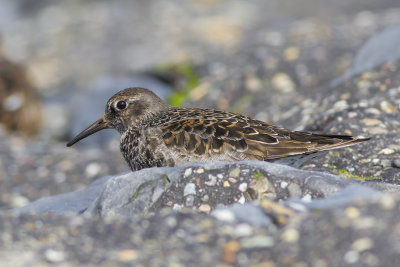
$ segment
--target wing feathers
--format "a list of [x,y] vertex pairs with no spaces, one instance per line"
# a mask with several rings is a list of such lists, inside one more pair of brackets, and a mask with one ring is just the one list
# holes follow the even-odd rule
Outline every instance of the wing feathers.
[[269,124],[244,116],[232,113],[211,110],[191,109],[176,109],[173,117],[166,121],[171,121],[160,126],[163,133],[163,139],[165,144],[171,149],[179,150],[184,154],[206,155],[210,156],[219,154],[222,160],[228,160],[234,158],[238,158],[238,153],[244,154],[240,158],[263,160],[275,159],[292,155],[308,153],[353,145],[362,142],[369,140],[369,138],[359,138],[343,135],[322,135],[303,132],[291,131],[273,126]]

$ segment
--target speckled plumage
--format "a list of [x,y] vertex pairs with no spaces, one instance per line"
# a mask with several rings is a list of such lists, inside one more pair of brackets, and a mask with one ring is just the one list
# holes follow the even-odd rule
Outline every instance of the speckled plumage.
[[348,146],[368,140],[368,138],[359,138],[343,135],[324,135],[286,130],[243,115],[215,110],[192,108],[176,108],[165,103],[149,90],[142,88],[128,88],[114,95],[107,103],[105,115],[67,144],[69,146],[97,131],[107,128],[116,128],[121,134],[120,150],[132,170],[139,170],[145,168],[157,166],[174,166],[183,162],[202,161],[274,160],[289,156],[306,154],[314,152]]

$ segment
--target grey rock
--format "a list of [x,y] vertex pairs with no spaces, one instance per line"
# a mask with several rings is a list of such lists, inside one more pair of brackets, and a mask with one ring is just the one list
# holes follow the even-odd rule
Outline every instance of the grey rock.
[[393,62],[397,62],[400,58],[400,47],[398,43],[400,39],[400,24],[392,27],[387,28],[376,34],[371,37],[358,51],[353,64],[352,69],[345,74],[341,77],[331,82],[331,86],[334,87],[353,76],[360,73],[364,71],[370,70],[384,63]]
[[[226,206],[236,203],[242,203],[255,200],[240,190],[241,183],[237,182],[233,183],[229,176],[230,171],[234,168],[238,168],[242,170],[252,170],[248,175],[242,177],[243,181],[250,182],[257,179],[253,177],[254,173],[263,173],[273,187],[276,194],[277,199],[285,199],[291,196],[287,189],[281,187],[282,182],[289,184],[294,184],[298,186],[296,197],[303,197],[308,195],[312,198],[328,197],[334,195],[349,185],[356,184],[362,184],[372,190],[400,192],[400,186],[382,183],[362,183],[358,181],[326,173],[300,170],[288,166],[266,162],[246,161],[232,163],[220,162],[198,163],[190,163],[175,167],[151,168],[129,173],[119,176],[102,178],[96,181],[84,190],[58,196],[50,197],[36,201],[22,208],[13,210],[19,213],[33,213],[54,212],[58,213],[69,212],[90,214],[104,217],[111,216],[117,216],[130,217],[136,214],[158,211],[166,207],[175,206],[197,208],[202,204],[206,204],[213,208],[220,206]],[[185,201],[184,188],[189,184],[196,185],[192,181],[197,179],[207,199],[202,194],[188,195],[194,198]],[[220,182],[212,186],[205,186],[206,179],[201,179],[202,175],[208,178],[210,173],[222,175]],[[194,171],[185,178],[184,173],[189,168],[196,170],[200,168],[204,170],[200,174]]]
[[[330,209],[339,208],[345,205],[348,205],[358,200],[362,201],[365,200],[376,200],[382,197],[383,193],[370,187],[364,185],[358,184],[351,184],[338,191],[337,194],[332,195],[326,198],[319,199],[315,199],[311,202],[307,202],[297,199],[288,199],[287,201],[283,202],[289,206],[292,206],[298,209],[298,205],[303,205],[307,209],[311,210],[316,209],[320,210],[323,209]],[[303,211],[305,209],[300,209]]]
[[69,193],[67,193],[49,197],[45,197],[35,201],[26,206],[19,208],[12,209],[15,213],[44,213],[67,214],[69,213],[74,214],[81,214],[86,211],[89,205],[93,203],[99,196],[104,189],[105,185],[112,177],[104,177],[98,179],[84,189]]
[[96,214],[103,216],[109,216],[120,215],[129,217],[135,214],[148,211],[159,198],[162,194],[166,187],[170,186],[172,182],[178,179],[180,173],[172,168],[151,168],[129,173],[124,175],[115,177],[104,184],[103,190],[95,202],[90,205],[85,213]]

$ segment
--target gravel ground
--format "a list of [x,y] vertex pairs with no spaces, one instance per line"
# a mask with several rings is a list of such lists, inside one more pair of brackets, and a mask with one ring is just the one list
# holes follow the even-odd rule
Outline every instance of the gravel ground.
[[[2,56],[25,66],[33,86],[42,97],[43,125],[38,136],[29,139],[22,133],[9,133],[0,128],[0,261],[2,266],[45,265],[56,264],[63,265],[108,266],[118,264],[185,266],[195,265],[326,266],[397,266],[399,257],[398,244],[399,198],[397,194],[381,193],[376,190],[355,200],[350,193],[340,205],[321,193],[306,198],[307,192],[298,195],[311,205],[283,200],[293,195],[281,195],[271,202],[271,191],[264,194],[265,180],[256,190],[248,191],[232,169],[226,169],[228,175],[211,186],[213,178],[193,167],[192,174],[182,178],[185,182],[169,188],[154,209],[145,214],[139,212],[128,218],[119,216],[69,216],[50,212],[35,215],[10,213],[9,209],[24,206],[37,199],[82,189],[99,178],[129,171],[119,152],[118,134],[69,148],[65,144],[79,122],[97,120],[105,104],[90,97],[111,95],[128,81],[134,84],[147,78],[146,83],[162,88],[159,92],[167,96],[171,86],[183,95],[185,105],[221,109],[239,112],[292,129],[304,129],[328,133],[372,136],[371,142],[325,154],[304,165],[302,169],[342,175],[339,179],[345,183],[362,181],[367,185],[399,184],[400,166],[398,128],[399,92],[399,51],[389,45],[398,42],[395,32],[400,20],[400,2],[392,0],[317,1],[313,0],[289,1],[222,1],[218,0],[196,1],[91,1],[82,3],[78,1],[12,1],[0,0],[0,29],[2,37]],[[177,79],[164,80],[159,70],[172,65],[186,66],[193,74],[179,74]],[[245,216],[245,221],[234,216],[253,210],[257,216]],[[205,190],[191,198],[192,184]],[[260,202],[249,203],[257,194],[268,196]],[[315,208],[316,198],[322,198],[324,208]],[[243,198],[247,204],[236,209],[231,203],[241,203]],[[392,26],[392,35],[379,35]],[[389,46],[378,45],[368,38],[374,38]],[[213,203],[204,202],[205,195],[212,196]],[[300,192],[294,184],[291,193]],[[255,218],[262,219],[263,224],[257,224]],[[265,172],[262,177],[271,178],[270,174]],[[332,184],[320,182],[331,189]]]

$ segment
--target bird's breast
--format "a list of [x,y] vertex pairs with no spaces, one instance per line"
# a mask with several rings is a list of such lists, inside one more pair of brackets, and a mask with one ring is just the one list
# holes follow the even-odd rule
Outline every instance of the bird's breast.
[[128,164],[132,170],[139,170],[145,168],[153,167],[174,166],[175,162],[166,149],[164,144],[158,134],[152,131],[129,130],[124,133],[121,137],[120,148],[123,155]]

